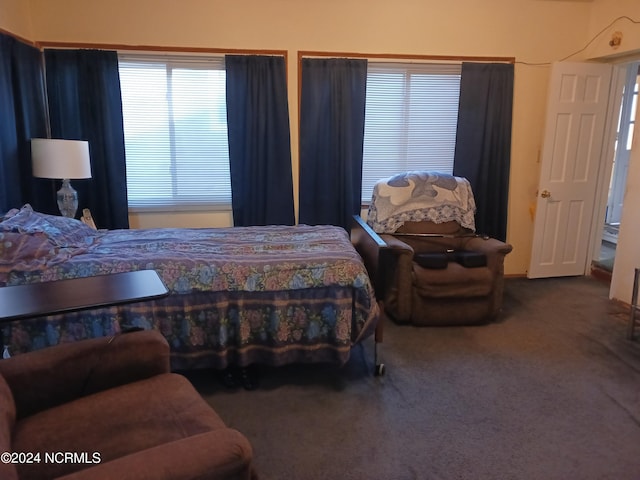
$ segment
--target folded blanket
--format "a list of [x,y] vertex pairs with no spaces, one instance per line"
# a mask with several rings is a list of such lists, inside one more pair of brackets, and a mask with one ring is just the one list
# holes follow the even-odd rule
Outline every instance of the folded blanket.
[[431,221],[435,223],[443,223],[449,221],[456,221],[463,227],[475,231],[475,203],[470,184],[467,179],[437,172],[413,171],[400,174],[377,182],[374,187],[372,201],[369,207],[367,223],[378,233],[393,233],[407,221]]

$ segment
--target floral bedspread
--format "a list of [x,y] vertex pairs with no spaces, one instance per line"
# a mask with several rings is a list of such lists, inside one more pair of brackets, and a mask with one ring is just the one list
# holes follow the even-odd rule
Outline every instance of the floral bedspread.
[[[363,263],[344,230],[338,227],[298,225],[294,227],[276,226],[209,229],[166,229],[91,231],[75,245],[55,246],[49,250],[50,262],[40,256],[30,265],[25,251],[12,256],[23,260],[0,266],[0,284],[14,285],[145,269],[155,269],[171,292],[168,297],[154,301],[9,323],[2,326],[3,340],[13,354],[84,338],[115,334],[127,327],[153,328],[163,333],[171,345],[173,369],[208,367],[222,368],[230,364],[245,366],[254,363],[277,365],[298,362],[328,362],[341,364],[347,361],[351,347],[372,333],[379,314],[372,287]],[[19,237],[41,235],[42,231],[20,232],[6,225],[0,231],[7,252],[17,241],[7,241],[12,232]],[[34,242],[21,242],[25,249]],[[36,253],[45,251],[40,244]]]

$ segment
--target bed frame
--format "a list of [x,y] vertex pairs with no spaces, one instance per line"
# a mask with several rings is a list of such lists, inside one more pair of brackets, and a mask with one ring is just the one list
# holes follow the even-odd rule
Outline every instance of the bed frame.
[[383,303],[392,266],[392,251],[386,243],[359,215],[354,215],[350,235],[351,241],[363,260],[372,283],[380,311],[380,317],[377,324],[374,337],[374,348],[375,376],[382,376],[385,372],[385,364],[380,360],[381,356],[378,350],[378,345],[383,342],[383,333],[385,316]]
[[[150,231],[137,234],[131,245],[129,231],[102,232],[97,243],[88,243],[87,238],[97,235],[94,230],[75,220],[38,213],[26,206],[3,221],[4,233],[15,240],[14,260],[31,262],[24,267],[0,270],[8,278],[12,275],[14,285],[111,274],[116,272],[155,269],[172,294],[166,298],[120,307],[107,307],[89,311],[47,316],[3,326],[13,354],[81,338],[108,335],[126,328],[157,328],[168,338],[176,352],[172,359],[174,368],[224,368],[229,365],[243,366],[261,362],[279,365],[294,361],[346,363],[352,346],[370,335],[375,339],[375,375],[384,374],[384,364],[378,360],[378,345],[383,339],[383,318],[390,248],[360,217],[354,216],[349,238],[344,230],[328,226],[317,227],[301,226],[304,240],[310,247],[281,269],[271,268],[271,262],[283,258],[282,252],[297,247],[286,247],[288,231],[275,225],[260,234],[247,230],[238,233],[200,230],[191,232],[194,244],[170,229],[162,233]],[[177,260],[162,245],[179,245]],[[255,247],[255,235],[266,240],[264,248]],[[237,251],[240,257],[237,270],[231,268]],[[32,229],[25,232],[13,230],[25,225]],[[291,297],[284,293],[287,286],[296,293]],[[255,261],[248,255],[254,251],[259,255]],[[48,248],[53,244],[66,246],[59,249]],[[337,260],[335,264],[327,262],[330,256]],[[275,338],[270,344],[267,332]],[[240,329],[240,318],[247,320]],[[280,329],[280,318],[287,319]],[[278,248],[283,238],[284,251]],[[345,241],[354,247],[345,249]],[[304,318],[318,318],[305,323]],[[302,274],[294,267],[299,263]]]

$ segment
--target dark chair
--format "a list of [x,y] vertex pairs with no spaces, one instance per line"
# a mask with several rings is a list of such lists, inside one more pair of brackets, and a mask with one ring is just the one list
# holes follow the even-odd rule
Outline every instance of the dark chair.
[[116,336],[86,340],[42,349],[0,361],[0,452],[15,452],[16,462],[0,462],[0,478],[5,480],[22,479],[154,479],[253,479],[252,446],[241,433],[227,427],[213,409],[208,405],[185,377],[169,372],[169,347],[164,337],[156,331],[140,331]]
[[431,172],[408,172],[376,183],[367,221],[392,250],[394,259],[388,272],[388,280],[384,295],[385,310],[396,322],[420,325],[471,325],[488,322],[498,314],[502,304],[504,277],[504,259],[513,246],[498,240],[475,234],[475,201],[467,179]]

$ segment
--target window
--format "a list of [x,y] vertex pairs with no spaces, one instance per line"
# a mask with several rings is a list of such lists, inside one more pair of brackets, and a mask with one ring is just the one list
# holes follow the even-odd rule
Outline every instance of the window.
[[231,193],[227,131],[224,57],[204,57],[119,55],[119,66],[122,96],[127,170],[127,188],[130,208],[186,207],[219,205],[228,207],[231,203]]
[[374,184],[379,180],[408,170],[429,170],[452,173],[455,148],[461,68],[461,64],[391,63],[373,62],[368,62],[362,188],[362,203],[370,203]]

